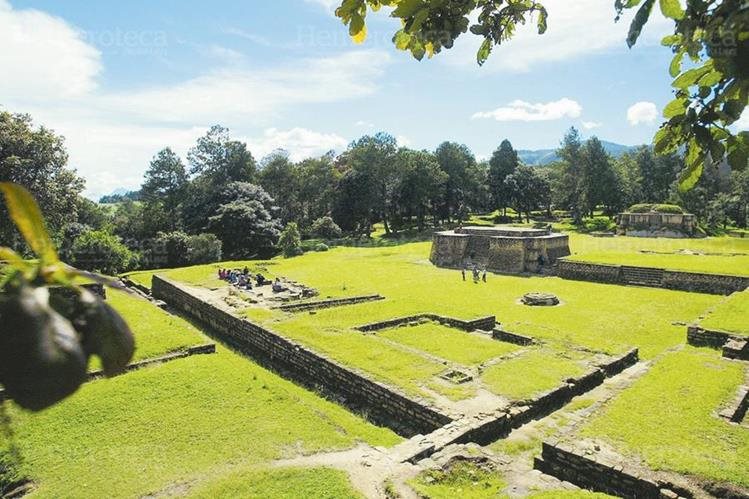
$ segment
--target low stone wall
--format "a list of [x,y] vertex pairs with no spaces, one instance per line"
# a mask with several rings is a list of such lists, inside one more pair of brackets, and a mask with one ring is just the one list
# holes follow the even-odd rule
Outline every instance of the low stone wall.
[[350,305],[366,302],[384,300],[385,298],[380,295],[365,295],[346,298],[314,301],[299,303],[291,303],[278,306],[277,309],[290,312],[294,312],[314,310],[341,306]]
[[427,320],[434,321],[444,325],[469,332],[477,330],[490,331],[494,329],[496,325],[496,316],[488,316],[468,321],[442,316],[435,314],[417,314],[417,315],[402,317],[363,325],[353,328],[363,332],[369,332],[396,327],[405,324],[416,321]]
[[746,415],[749,408],[749,376],[747,379],[747,384],[740,386],[734,399],[725,409],[719,412],[719,415],[729,421],[735,423],[742,423]]
[[380,383],[368,379],[364,376],[269,330],[231,314],[199,299],[175,283],[154,275],[152,289],[153,296],[168,303],[173,307],[206,324],[216,337],[264,365],[306,386],[320,390],[334,397],[352,409],[366,413],[369,418],[378,423],[388,426],[401,435],[410,436],[419,433],[428,433],[452,421],[450,417],[440,412],[424,401],[414,400]]
[[[669,270],[655,269],[662,272],[661,282],[658,287],[683,291],[726,295],[744,290],[749,287],[749,277],[718,274],[711,274]],[[624,285],[629,284],[626,279],[622,270],[622,266],[616,265],[600,264],[562,259],[557,261],[557,275],[565,279],[597,282]],[[640,270],[645,273],[654,269],[645,267],[628,267],[628,269]]]
[[583,456],[576,453],[573,449],[562,444],[553,444],[544,442],[542,446],[542,453],[540,458],[535,458],[534,468],[540,471],[576,485],[582,488],[623,497],[650,499],[681,497],[678,493],[661,486],[653,480],[642,476],[637,470],[631,470],[613,463],[608,463],[593,456]]
[[120,279],[126,287],[133,288],[139,291],[146,296],[150,295],[151,291],[148,287],[138,283],[129,278],[125,276],[120,278]]
[[569,379],[563,384],[532,399],[517,402],[509,407],[454,421],[428,435],[415,437],[399,445],[395,452],[399,461],[415,463],[452,444],[476,443],[486,445],[506,436],[514,429],[518,428],[532,420],[543,417],[563,407],[573,398],[589,391],[603,383],[606,378],[617,374],[638,361],[638,349],[634,349],[608,363],[600,365],[585,375]]
[[577,280],[616,284],[623,284],[621,274],[621,268],[617,265],[612,265],[598,264],[560,259],[557,263],[557,275],[562,278],[572,280]]
[[522,346],[527,346],[536,342],[533,338],[525,336],[515,333],[508,332],[500,329],[493,329],[492,334],[493,338],[497,340],[514,344]]
[[687,343],[693,346],[701,347],[722,348],[724,344],[728,342],[731,337],[728,333],[717,331],[707,330],[699,326],[693,326],[695,325],[687,327]]

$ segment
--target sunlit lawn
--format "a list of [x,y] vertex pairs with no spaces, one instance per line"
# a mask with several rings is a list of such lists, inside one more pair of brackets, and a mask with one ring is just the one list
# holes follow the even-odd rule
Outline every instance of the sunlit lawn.
[[729,424],[715,413],[732,400],[744,379],[746,367],[744,363],[723,359],[717,350],[686,347],[683,351],[668,354],[630,388],[624,391],[588,425],[581,432],[581,436],[600,438],[609,441],[620,451],[642,457],[650,468],[696,475],[704,479],[726,481],[749,488],[749,432],[747,428]]
[[[375,427],[341,407],[295,385],[224,349],[216,354],[187,358],[134,372],[113,379],[90,382],[68,400],[39,414],[31,414],[18,410],[8,402],[15,442],[22,457],[20,472],[36,481],[36,497],[129,497],[140,496],[181,484],[196,486],[203,482],[218,480],[203,490],[203,495],[221,492],[241,491],[242,495],[263,494],[245,481],[244,471],[278,458],[351,447],[361,441],[376,445],[393,445],[401,439],[389,430]],[[349,489],[339,474],[253,474],[270,490],[277,490],[296,482],[312,492],[329,486],[338,492],[330,497],[345,497]],[[0,451],[8,447],[7,437],[1,437]]]
[[740,335],[749,336],[749,290],[739,293],[735,293],[727,298],[710,312],[708,316],[700,324],[707,329],[714,329],[728,332]]
[[[505,329],[534,337],[548,344],[556,351],[578,346],[615,355],[620,354],[632,347],[638,347],[642,358],[649,358],[684,341],[685,329],[683,323],[691,322],[720,301],[722,297],[649,288],[615,286],[551,278],[490,275],[487,283],[463,282],[459,272],[434,267],[428,260],[430,242],[382,248],[339,248],[289,259],[278,258],[266,263],[248,262],[252,265],[263,265],[266,275],[287,277],[317,288],[323,298],[379,293],[387,298],[381,301],[294,314],[258,312],[251,309],[246,312],[251,319],[265,324],[274,330],[413,395],[428,397],[431,388],[455,400],[471,396],[472,390],[434,385],[434,377],[444,370],[444,365],[432,357],[421,355],[414,348],[449,361],[470,364],[475,360],[483,362],[491,354],[478,351],[465,336],[408,336],[408,330],[366,336],[352,328],[366,323],[421,313],[433,313],[467,319],[494,314]],[[164,276],[189,284],[213,286],[216,265],[165,271]],[[535,363],[518,360],[513,374],[527,384],[523,394],[550,388],[552,381],[536,375],[538,369]],[[520,296],[531,291],[551,291],[563,301],[559,307],[528,307],[518,303]],[[241,268],[247,262],[228,262],[219,265]],[[507,345],[496,345],[498,357]],[[565,379],[559,376],[552,387]],[[392,334],[397,341],[385,341]]]
[[[749,276],[749,238],[722,237],[695,239],[642,238],[618,236],[613,238],[601,238],[583,234],[570,233],[571,260],[576,260],[612,264],[651,267],[698,272],[726,274]],[[687,250],[699,254],[684,254],[683,250]]]

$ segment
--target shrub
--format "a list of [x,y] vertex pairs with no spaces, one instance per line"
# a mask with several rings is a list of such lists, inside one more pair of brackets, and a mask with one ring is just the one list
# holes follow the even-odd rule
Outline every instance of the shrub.
[[278,244],[284,256],[288,258],[302,254],[301,239],[300,233],[297,224],[294,222],[290,222],[282,232],[279,239]]
[[584,227],[585,231],[590,232],[604,232],[611,231],[615,229],[616,225],[613,221],[606,217],[593,217],[595,218],[588,219],[583,222]]
[[325,239],[335,239],[341,237],[342,233],[341,229],[330,216],[326,216],[317,219],[312,223],[311,232],[314,237]]
[[71,262],[75,267],[85,270],[104,273],[110,275],[114,275],[132,268],[137,262],[138,256],[123,245],[118,237],[106,231],[90,231],[83,234],[75,240],[71,250]]
[[217,262],[221,260],[222,256],[222,243],[214,234],[204,233],[202,234],[190,236],[188,243],[188,256],[189,264],[192,265]]
[[647,213],[652,212],[661,213],[682,214],[684,209],[676,205],[668,204],[635,204],[629,208],[629,212],[634,213]]
[[319,243],[314,247],[314,251],[320,252],[324,252],[329,250],[329,248],[327,244],[323,243]]

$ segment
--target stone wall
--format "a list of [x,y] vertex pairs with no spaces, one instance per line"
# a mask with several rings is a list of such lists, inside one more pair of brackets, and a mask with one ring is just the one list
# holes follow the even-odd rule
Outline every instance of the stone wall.
[[354,329],[364,332],[369,332],[396,327],[412,322],[416,322],[424,320],[434,321],[446,326],[470,332],[478,330],[489,331],[493,330],[496,325],[496,316],[487,316],[467,321],[450,317],[441,316],[436,314],[418,314],[416,315],[397,318],[367,324],[355,327]]
[[749,338],[722,331],[708,330],[696,325],[692,325],[687,328],[687,343],[694,346],[703,347],[708,347],[718,349],[722,349],[722,356],[730,359],[743,360],[749,361]]
[[693,236],[696,231],[696,217],[692,214],[662,213],[653,212],[647,213],[632,213],[626,212],[618,215],[617,220],[619,233],[632,236],[665,237],[672,237],[676,238]]
[[535,458],[534,468],[540,471],[576,485],[582,488],[610,494],[621,497],[641,498],[645,499],[670,498],[678,498],[679,494],[667,488],[663,488],[654,480],[641,476],[640,471],[627,469],[615,463],[609,463],[597,457],[588,455],[584,456],[577,453],[570,447],[560,444],[553,444],[544,442],[542,446],[542,453],[540,458]]
[[153,296],[207,325],[216,337],[262,364],[306,386],[320,390],[324,393],[335,398],[352,409],[366,413],[369,418],[378,423],[388,426],[401,435],[409,436],[419,433],[428,433],[450,422],[451,418],[432,407],[425,401],[414,400],[390,387],[368,379],[364,376],[269,330],[231,314],[199,299],[175,283],[154,275],[152,289]]
[[522,346],[526,346],[535,343],[533,338],[505,331],[501,329],[493,329],[492,334],[493,338],[497,340],[514,344]]
[[[639,270],[645,273],[657,270],[662,274],[660,282],[655,287],[684,291],[726,295],[745,290],[749,285],[749,277],[718,274],[699,273],[682,271],[655,269],[644,267],[626,267],[631,270]],[[629,284],[622,270],[622,266],[560,259],[557,263],[557,275],[565,279],[578,280],[624,285]]]
[[385,298],[380,295],[365,295],[346,298],[322,300],[299,303],[290,303],[281,305],[277,307],[280,310],[294,312],[314,310],[356,304],[365,302],[382,300]]

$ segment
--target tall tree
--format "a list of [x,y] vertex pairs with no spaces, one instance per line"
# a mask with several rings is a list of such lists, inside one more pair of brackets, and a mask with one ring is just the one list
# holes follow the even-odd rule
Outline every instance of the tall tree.
[[592,137],[585,144],[582,150],[582,162],[583,166],[581,179],[587,210],[592,217],[594,209],[599,205],[603,206],[608,214],[612,215],[621,208],[623,199],[615,170],[608,155],[597,137]]
[[189,151],[188,158],[191,168],[190,173],[194,175],[203,176],[215,185],[221,185],[231,182],[251,182],[254,178],[256,170],[256,162],[244,143],[230,139],[229,130],[216,124],[202,137],[198,139],[196,146]]
[[276,150],[261,161],[260,169],[257,176],[259,185],[273,198],[275,203],[279,208],[279,216],[283,225],[296,220],[298,221],[301,216],[301,209],[299,203],[300,180],[297,167],[289,160],[288,153],[283,150]]
[[435,155],[440,167],[447,175],[447,179],[444,185],[444,198],[442,206],[442,215],[449,221],[457,215],[466,202],[466,198],[471,187],[471,169],[475,167],[476,163],[475,157],[467,146],[453,142],[444,142],[436,148]]
[[504,139],[501,143],[498,149],[494,151],[489,163],[488,181],[494,202],[496,208],[501,210],[506,217],[506,208],[510,201],[510,190],[508,189],[505,181],[508,176],[515,172],[519,164],[517,152],[513,148],[509,140]]
[[397,200],[399,207],[409,221],[412,216],[416,217],[418,231],[424,230],[426,215],[431,212],[436,213],[435,209],[438,205],[443,187],[448,180],[448,174],[441,170],[439,163],[433,154],[427,151],[416,151],[404,148],[398,151],[397,159],[399,166],[399,182]]
[[[673,34],[661,40],[674,54],[669,70],[676,98],[665,107],[663,114],[668,121],[663,124],[653,139],[656,154],[674,152],[682,145],[686,151],[686,163],[679,180],[681,190],[688,190],[698,183],[706,162],[726,158],[735,170],[745,170],[749,162],[749,130],[734,134],[730,127],[738,120],[749,102],[749,73],[746,62],[749,58],[749,20],[745,0],[712,0],[686,1],[686,10],[678,0],[660,0],[658,4],[662,15],[674,22]],[[493,47],[512,39],[518,26],[534,21],[540,35],[547,30],[547,12],[541,1],[531,0],[426,1],[418,0],[343,0],[335,12],[347,27],[354,41],[360,43],[366,38],[366,18],[369,8],[376,12],[383,5],[392,7],[389,15],[401,21],[392,41],[398,49],[407,50],[418,60],[451,48],[458,37],[469,31],[483,40],[476,55],[479,66],[490,56]],[[656,4],[656,0],[613,0],[617,21],[625,9],[637,8],[626,41],[630,48],[635,45]],[[686,57],[692,62],[685,67],[681,64]]]
[[183,162],[171,148],[167,147],[157,153],[151,161],[149,167],[146,171],[144,181],[141,188],[141,197],[147,202],[161,201],[166,209],[172,210],[181,202],[188,179],[187,171]]
[[586,197],[586,192],[581,181],[583,172],[582,145],[578,131],[573,127],[568,130],[563,139],[560,148],[556,151],[561,160],[556,184],[557,192],[561,193],[561,202],[564,207],[570,210],[575,223],[580,224],[588,206],[588,201]]
[[[66,223],[76,221],[79,204],[79,194],[83,191],[84,182],[73,170],[66,168],[68,156],[64,146],[63,138],[43,126],[35,128],[31,116],[24,114],[13,114],[0,110],[0,181],[17,183],[27,188],[36,199],[45,217],[48,229],[54,237],[59,237]],[[4,204],[0,204],[0,239],[5,245],[21,250],[24,246],[10,219]]]
[[300,185],[299,198],[300,208],[302,212],[301,226],[306,229],[311,227],[314,221],[331,214],[334,206],[336,194],[336,187],[342,174],[335,168],[333,159],[335,155],[331,152],[318,158],[309,158],[302,161],[299,165],[299,177]]
[[509,194],[511,206],[517,211],[519,216],[526,215],[526,221],[530,222],[530,215],[532,211],[547,205],[550,195],[550,188],[548,182],[543,178],[537,174],[533,167],[521,165],[504,180]]

